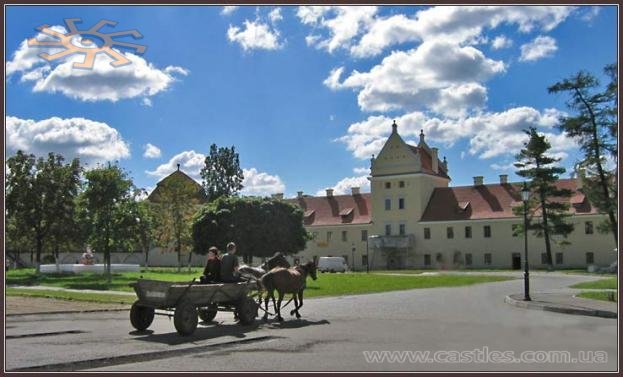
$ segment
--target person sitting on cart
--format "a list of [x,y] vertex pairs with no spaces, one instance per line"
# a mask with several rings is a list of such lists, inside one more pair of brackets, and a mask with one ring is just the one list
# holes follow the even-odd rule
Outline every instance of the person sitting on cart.
[[208,255],[206,265],[204,269],[203,275],[201,278],[201,282],[207,284],[220,282],[220,277],[221,261],[219,258],[219,249],[213,246],[208,249]]
[[239,263],[236,254],[236,247],[235,243],[231,242],[227,246],[227,253],[222,256],[221,261],[221,271],[220,269],[221,277],[221,281],[227,283],[231,283],[243,281],[240,277],[238,270]]

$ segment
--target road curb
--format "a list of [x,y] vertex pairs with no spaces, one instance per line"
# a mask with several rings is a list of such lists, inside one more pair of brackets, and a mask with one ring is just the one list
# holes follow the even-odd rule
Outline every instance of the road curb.
[[507,295],[504,300],[507,304],[522,308],[540,310],[561,313],[575,315],[579,315],[592,316],[604,318],[617,318],[617,313],[611,311],[567,306],[541,302],[517,300],[508,295]]
[[7,317],[27,316],[36,315],[43,315],[66,314],[80,314],[85,313],[108,312],[116,312],[127,311],[131,310],[129,305],[128,308],[101,309],[74,310],[60,311],[44,312],[22,313],[13,313],[4,315]]

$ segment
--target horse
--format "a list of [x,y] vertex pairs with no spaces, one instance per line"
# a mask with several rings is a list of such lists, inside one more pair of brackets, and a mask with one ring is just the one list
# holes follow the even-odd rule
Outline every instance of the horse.
[[[315,261],[308,261],[307,263],[289,268],[275,268],[263,275],[261,279],[261,284],[267,292],[265,299],[265,312],[263,320],[267,320],[268,316],[268,299],[272,298],[275,311],[278,321],[283,321],[280,311],[283,298],[286,293],[291,293],[293,296],[295,307],[290,313],[290,315],[296,315],[296,319],[301,318],[299,310],[303,305],[303,292],[306,287],[306,280],[308,275],[312,277],[313,281],[317,279]],[[275,302],[274,291],[277,290],[279,296],[276,304]]]
[[270,258],[260,266],[256,267],[245,265],[239,267],[238,271],[242,276],[250,278],[259,281],[262,276],[267,272],[271,270],[276,267],[282,267],[289,268],[290,264],[282,253],[277,252]]

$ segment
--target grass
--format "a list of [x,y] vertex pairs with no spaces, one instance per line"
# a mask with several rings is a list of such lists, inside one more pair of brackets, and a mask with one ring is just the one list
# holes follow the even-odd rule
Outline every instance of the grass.
[[597,300],[606,301],[612,301],[616,302],[617,301],[617,297],[616,292],[606,291],[583,291],[576,295],[579,297]]
[[131,296],[102,293],[88,293],[52,290],[41,290],[17,288],[12,288],[8,287],[6,290],[6,296],[37,297],[49,298],[67,300],[92,302],[116,304],[132,304],[136,299],[135,297]]
[[605,278],[607,279],[602,279],[594,281],[588,282],[584,282],[576,284],[571,286],[571,288],[586,289],[617,289],[618,284],[617,283],[617,278]]
[[315,281],[308,279],[305,294],[306,297],[334,296],[382,292],[400,290],[423,288],[444,287],[452,287],[469,285],[481,283],[503,281],[511,278],[502,276],[462,275],[406,276],[395,276],[375,274],[355,273],[350,274],[319,274],[318,279]]
[[[134,301],[134,296],[123,296],[104,293],[108,290],[125,291],[132,291],[128,284],[135,281],[141,276],[148,279],[185,282],[201,274],[201,269],[197,268],[190,272],[176,273],[175,269],[161,268],[135,273],[112,274],[112,284],[107,284],[106,279],[103,275],[91,274],[53,274],[36,276],[33,269],[13,270],[8,272],[6,278],[7,285],[40,285],[76,289],[88,289],[101,290],[103,294],[95,293],[65,292],[61,291],[7,288],[7,294],[26,296],[49,297],[86,301],[107,302],[121,302],[128,303]],[[426,276],[398,276],[360,273],[332,274],[318,274],[318,281],[308,279],[305,297],[314,297],[372,293],[407,289],[463,286],[481,283],[503,281],[511,278],[503,276],[466,275],[450,275],[446,274]]]

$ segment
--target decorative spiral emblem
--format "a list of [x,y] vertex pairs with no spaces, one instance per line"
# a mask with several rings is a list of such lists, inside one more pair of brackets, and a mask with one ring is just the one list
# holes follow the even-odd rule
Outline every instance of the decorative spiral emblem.
[[126,65],[131,64],[131,60],[117,50],[113,49],[114,46],[132,49],[138,54],[142,54],[146,51],[146,46],[133,43],[118,41],[112,38],[117,37],[130,36],[135,39],[142,39],[142,34],[136,30],[129,30],[110,33],[103,33],[98,30],[106,25],[116,26],[117,22],[108,20],[102,20],[88,30],[78,30],[75,24],[83,21],[79,18],[63,19],[69,31],[65,34],[61,33],[50,28],[49,25],[42,25],[36,29],[41,32],[58,40],[43,41],[32,38],[28,40],[28,47],[53,47],[65,48],[61,51],[53,54],[43,53],[37,55],[47,61],[51,61],[75,54],[80,54],[84,56],[83,62],[74,62],[72,67],[83,69],[92,69],[95,61],[96,55],[102,53],[106,54],[113,59],[110,63],[113,67],[120,67]]

